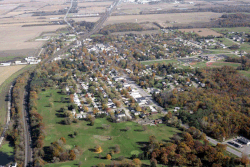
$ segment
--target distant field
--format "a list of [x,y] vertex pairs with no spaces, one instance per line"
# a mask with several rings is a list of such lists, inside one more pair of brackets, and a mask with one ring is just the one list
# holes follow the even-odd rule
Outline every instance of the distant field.
[[143,35],[148,34],[157,34],[162,31],[158,30],[147,30],[145,31],[133,31],[119,32],[115,32],[110,34],[117,35],[123,35],[132,33],[133,34],[145,34]]
[[179,29],[180,31],[185,32],[193,32],[199,35],[199,36],[203,36],[206,37],[210,35],[218,37],[218,36],[222,36],[222,34],[218,33],[217,32],[207,28],[194,28],[192,29]]
[[[146,22],[156,22],[162,25],[163,26],[169,26],[179,24],[187,24],[199,22],[209,22],[211,18],[217,18],[221,16],[222,14],[210,12],[202,12],[198,13],[184,13],[164,14],[159,14],[139,15],[132,15],[116,16],[112,16],[108,18],[107,22],[105,22],[105,25],[109,24],[120,23],[130,22],[135,23],[135,22],[139,23]],[[170,22],[177,22],[175,23],[167,23],[167,21]]]
[[[47,146],[52,142],[59,139],[61,137],[65,137],[66,140],[69,147],[74,147],[74,145],[78,145],[82,150],[83,154],[75,160],[63,163],[46,164],[45,167],[61,167],[66,166],[77,167],[78,162],[82,161],[84,165],[82,165],[88,167],[101,163],[110,164],[111,161],[104,159],[100,159],[98,154],[91,151],[96,145],[100,145],[104,151],[100,155],[104,157],[110,152],[111,148],[118,144],[120,146],[121,152],[118,154],[114,154],[112,158],[113,159],[123,156],[126,158],[130,158],[133,153],[141,153],[141,147],[140,143],[147,142],[150,135],[155,135],[158,140],[163,142],[173,135],[181,131],[175,128],[169,127],[165,125],[159,125],[159,127],[153,126],[148,126],[148,129],[145,131],[141,131],[142,127],[136,123],[132,122],[116,123],[111,123],[106,120],[106,118],[97,118],[95,122],[94,126],[88,126],[89,122],[80,119],[78,123],[74,123],[70,125],[63,125],[58,123],[65,118],[56,117],[56,111],[62,107],[69,105],[66,103],[61,103],[61,97],[66,97],[68,96],[59,94],[60,90],[48,89],[49,90],[43,91],[39,94],[38,107],[38,112],[43,116],[44,120],[46,137],[45,138],[45,146]],[[100,128],[104,124],[109,124],[112,126],[106,130]],[[79,134],[74,138],[69,137],[69,134],[73,134],[75,130]],[[48,107],[49,101],[54,103],[54,107]],[[122,130],[128,127],[132,128],[127,132]],[[111,135],[112,140],[107,139]],[[48,96],[52,93],[52,97]]]
[[17,71],[21,69],[27,65],[17,65],[19,66],[14,66],[0,67],[0,85],[8,78]]
[[179,61],[175,60],[149,60],[147,61],[140,61],[140,63],[146,65],[150,65],[156,63],[176,63]]
[[250,33],[250,28],[248,27],[235,27],[231,28],[212,28],[213,30],[218,32],[221,33],[225,32],[226,31],[233,32],[231,31],[236,32],[245,32]]
[[54,31],[58,29],[59,28],[66,27],[62,25],[49,26],[35,27],[23,27],[15,25],[9,25],[1,26],[0,24],[0,51],[9,50],[29,49],[36,49],[42,46],[43,44],[43,42],[27,42],[37,37],[43,32],[50,31]]

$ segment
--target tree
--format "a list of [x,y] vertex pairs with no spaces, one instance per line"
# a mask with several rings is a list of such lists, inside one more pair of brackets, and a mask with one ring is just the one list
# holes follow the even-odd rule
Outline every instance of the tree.
[[60,139],[65,145],[66,143],[66,139],[63,137],[61,137]]
[[120,147],[121,146],[117,145],[115,147],[115,153],[120,153]]
[[105,164],[104,163],[100,163],[96,166],[99,167],[105,167]]
[[136,158],[134,160],[133,158],[133,163],[137,166],[141,166],[142,165],[142,161],[141,163],[140,159]]
[[102,146],[97,145],[95,148],[95,152],[97,153],[101,153],[103,151],[101,147]]
[[153,158],[150,160],[150,167],[157,167],[157,160]]
[[70,160],[75,160],[76,156],[74,151],[72,150],[70,150],[69,157]]
[[107,154],[106,159],[111,160],[111,158],[112,158],[110,154]]

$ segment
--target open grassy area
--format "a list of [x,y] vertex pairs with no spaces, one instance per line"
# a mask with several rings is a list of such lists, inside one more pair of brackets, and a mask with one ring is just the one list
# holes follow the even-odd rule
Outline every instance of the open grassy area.
[[13,74],[4,81],[0,86],[0,96],[1,94],[0,99],[0,124],[3,125],[5,124],[6,117],[7,111],[7,102],[5,101],[6,97],[6,95],[7,95],[11,84],[19,75],[28,70],[29,70],[35,66],[33,65],[28,65],[24,67],[18,71]]
[[215,62],[213,63],[212,63],[211,67],[217,67],[228,66],[238,68],[236,67],[240,66],[240,63],[236,63],[226,62]]
[[0,165],[5,165],[13,161],[14,161],[14,147],[10,146],[8,142],[4,142],[1,146],[0,149]]
[[234,45],[236,44],[232,41],[226,38],[216,38],[217,41],[221,41],[221,43],[225,44],[225,46],[229,47],[233,45]]
[[[119,144],[121,151],[119,154],[114,154],[113,159],[123,156],[126,158],[130,158],[132,153],[140,153],[142,152],[141,148],[143,143],[148,141],[150,135],[155,135],[157,139],[163,141],[167,140],[174,134],[181,132],[175,128],[169,127],[165,125],[153,126],[148,126],[148,129],[146,131],[142,131],[142,127],[134,122],[111,123],[106,120],[106,118],[96,118],[94,126],[88,126],[89,122],[80,119],[78,123],[74,123],[70,125],[64,125],[60,124],[61,120],[65,119],[56,116],[56,111],[62,107],[69,105],[66,103],[61,103],[61,97],[66,97],[66,95],[61,95],[58,89],[56,90],[48,89],[50,90],[42,91],[39,95],[38,106],[38,110],[44,118],[44,122],[46,129],[45,146],[48,146],[52,142],[59,139],[61,137],[65,137],[70,148],[74,147],[74,145],[78,145],[82,149],[83,153],[75,160],[62,163],[50,164],[44,165],[47,167],[58,167],[67,165],[70,166],[77,166],[79,161],[83,162],[83,166],[90,166],[95,165],[102,162],[102,163],[109,164],[111,161],[104,159],[100,159],[98,154],[93,152],[92,150],[96,145],[100,145],[104,151],[100,155],[104,158],[108,152],[109,153],[112,147]],[[105,130],[101,128],[103,124],[110,124],[110,128]],[[74,139],[68,136],[76,131],[78,134]],[[50,102],[54,103],[53,107],[48,107]],[[130,127],[130,131],[125,131],[125,127]],[[113,138],[110,140],[109,138]]]
[[238,72],[244,76],[248,77],[250,80],[250,71],[239,70],[241,71]]
[[141,64],[148,65],[150,65],[156,63],[176,63],[179,61],[175,60],[149,60],[147,61],[141,61]]
[[218,32],[221,33],[225,32],[225,30],[230,32],[234,31],[232,32],[244,32],[249,33],[250,32],[250,28],[248,27],[234,27],[232,28],[212,28],[213,30]]

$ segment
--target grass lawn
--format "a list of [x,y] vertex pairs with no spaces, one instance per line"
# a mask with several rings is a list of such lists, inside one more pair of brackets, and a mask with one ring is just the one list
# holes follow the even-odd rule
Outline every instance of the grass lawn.
[[140,60],[141,64],[147,65],[150,65],[156,63],[176,63],[179,61],[175,60],[149,60],[145,61],[141,61]]
[[248,71],[240,70],[239,73],[242,74],[242,75],[247,77],[250,78],[250,71]]
[[226,38],[217,38],[216,37],[217,41],[222,41],[223,44],[225,44],[225,46],[229,47],[233,45],[235,45],[235,43],[230,40]]
[[250,43],[246,43],[246,41],[243,45],[242,43],[239,50],[246,51],[248,53],[250,53]]
[[8,142],[5,142],[1,145],[0,150],[0,165],[6,165],[11,162],[14,161],[14,147],[10,146]]
[[[0,124],[3,125],[5,124],[6,117],[7,111],[7,102],[5,101],[6,95],[7,95],[11,84],[18,76],[26,71],[31,69],[31,68],[35,66],[33,65],[28,65],[18,71],[12,75],[7,79],[0,85],[0,96],[1,94],[0,99]],[[2,130],[2,129],[0,130],[1,132]]]
[[236,63],[226,62],[214,62],[214,64],[213,62],[211,66],[213,67],[217,67],[228,66],[238,68],[236,67],[240,66],[240,63]]
[[[75,160],[62,163],[50,164],[44,165],[47,167],[58,167],[67,165],[70,166],[77,166],[79,161],[83,162],[83,166],[91,166],[96,165],[101,162],[109,165],[111,161],[104,159],[99,159],[99,154],[93,152],[91,151],[96,145],[100,145],[104,151],[100,155],[103,157],[105,157],[115,145],[120,145],[121,153],[113,155],[112,159],[119,158],[117,157],[123,156],[127,158],[131,158],[131,153],[142,153],[141,144],[148,141],[150,135],[155,135],[158,140],[163,141],[168,140],[172,135],[181,132],[175,128],[169,127],[165,125],[153,126],[148,126],[148,129],[146,131],[142,131],[142,127],[134,122],[112,123],[108,122],[105,118],[96,118],[94,126],[88,126],[89,122],[81,120],[80,119],[78,123],[74,123],[70,125],[63,125],[58,123],[65,118],[60,118],[55,115],[57,110],[62,107],[69,105],[66,103],[61,103],[60,100],[62,96],[66,97],[65,95],[61,95],[58,90],[49,89],[40,93],[38,103],[38,111],[40,112],[44,119],[46,130],[45,146],[48,146],[52,142],[59,139],[61,137],[65,137],[69,148],[78,145],[82,149],[83,153]],[[110,128],[106,130],[100,128],[104,124],[111,124]],[[73,134],[75,130],[79,134],[74,138],[69,137],[69,134]],[[54,105],[53,107],[48,107],[49,101],[53,101]],[[132,128],[128,131],[124,131],[126,127]],[[107,139],[112,136],[112,139]],[[50,97],[50,93],[53,95]]]
[[227,50],[217,49],[209,49],[207,50],[211,53],[208,54],[220,54],[231,53]]

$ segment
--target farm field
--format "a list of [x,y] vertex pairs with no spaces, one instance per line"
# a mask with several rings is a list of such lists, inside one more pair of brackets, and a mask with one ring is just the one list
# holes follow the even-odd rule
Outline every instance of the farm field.
[[19,66],[14,66],[0,67],[0,85],[8,78],[13,74],[21,69],[27,65],[17,65]]
[[[102,157],[106,157],[106,154],[110,152],[115,145],[119,145],[121,152],[113,155],[112,159],[119,158],[117,157],[123,156],[126,158],[130,158],[132,154],[136,154],[141,153],[141,143],[149,141],[149,135],[155,135],[157,139],[164,142],[169,139],[172,135],[181,132],[175,128],[169,127],[165,125],[153,126],[148,126],[148,129],[146,131],[142,131],[142,127],[134,122],[112,123],[108,122],[105,118],[96,118],[94,126],[89,126],[89,122],[83,120],[79,120],[78,123],[73,123],[70,125],[63,125],[60,123],[64,118],[57,116],[60,108],[68,105],[68,103],[61,103],[61,97],[68,97],[65,95],[61,95],[59,89],[48,89],[39,93],[38,107],[38,111],[45,119],[43,119],[45,126],[46,132],[45,142],[45,146],[49,146],[51,142],[57,141],[60,137],[65,137],[68,147],[71,148],[77,145],[81,148],[83,153],[76,159],[77,160],[61,163],[48,164],[44,167],[50,167],[77,166],[79,161],[83,162],[84,166],[92,166],[102,162],[102,163],[109,164],[111,161],[104,159],[100,159],[98,154],[92,151],[96,145],[100,145],[104,151],[99,155]],[[109,124],[110,128],[106,129],[102,129],[103,124]],[[77,135],[73,138],[68,136],[76,131]],[[50,101],[54,103],[53,107],[48,107]],[[130,130],[126,131],[125,128],[130,127]],[[110,137],[112,138],[110,141]]]
[[30,27],[25,27],[10,25],[6,26],[0,26],[0,39],[1,37],[0,46],[0,51],[9,50],[29,49],[35,49],[40,48],[43,44],[43,42],[27,42],[37,37],[43,32],[49,31],[53,31],[66,26],[61,25],[47,26],[36,27],[38,26]]
[[[105,25],[109,24],[120,23],[132,22],[133,23],[138,22],[136,23],[149,22],[156,22],[162,25],[163,26],[168,26],[180,24],[188,24],[198,22],[209,22],[211,18],[217,18],[221,16],[222,14],[210,12],[202,12],[198,13],[184,13],[164,14],[160,14],[140,15],[133,15],[117,16],[113,16],[109,17]],[[170,22],[177,22],[175,23],[166,23],[167,21]]]
[[206,37],[211,35],[214,36],[219,37],[217,36],[222,36],[222,34],[218,33],[217,32],[207,28],[194,28],[192,29],[179,29],[180,31],[185,32],[193,32],[199,35],[200,36]]

